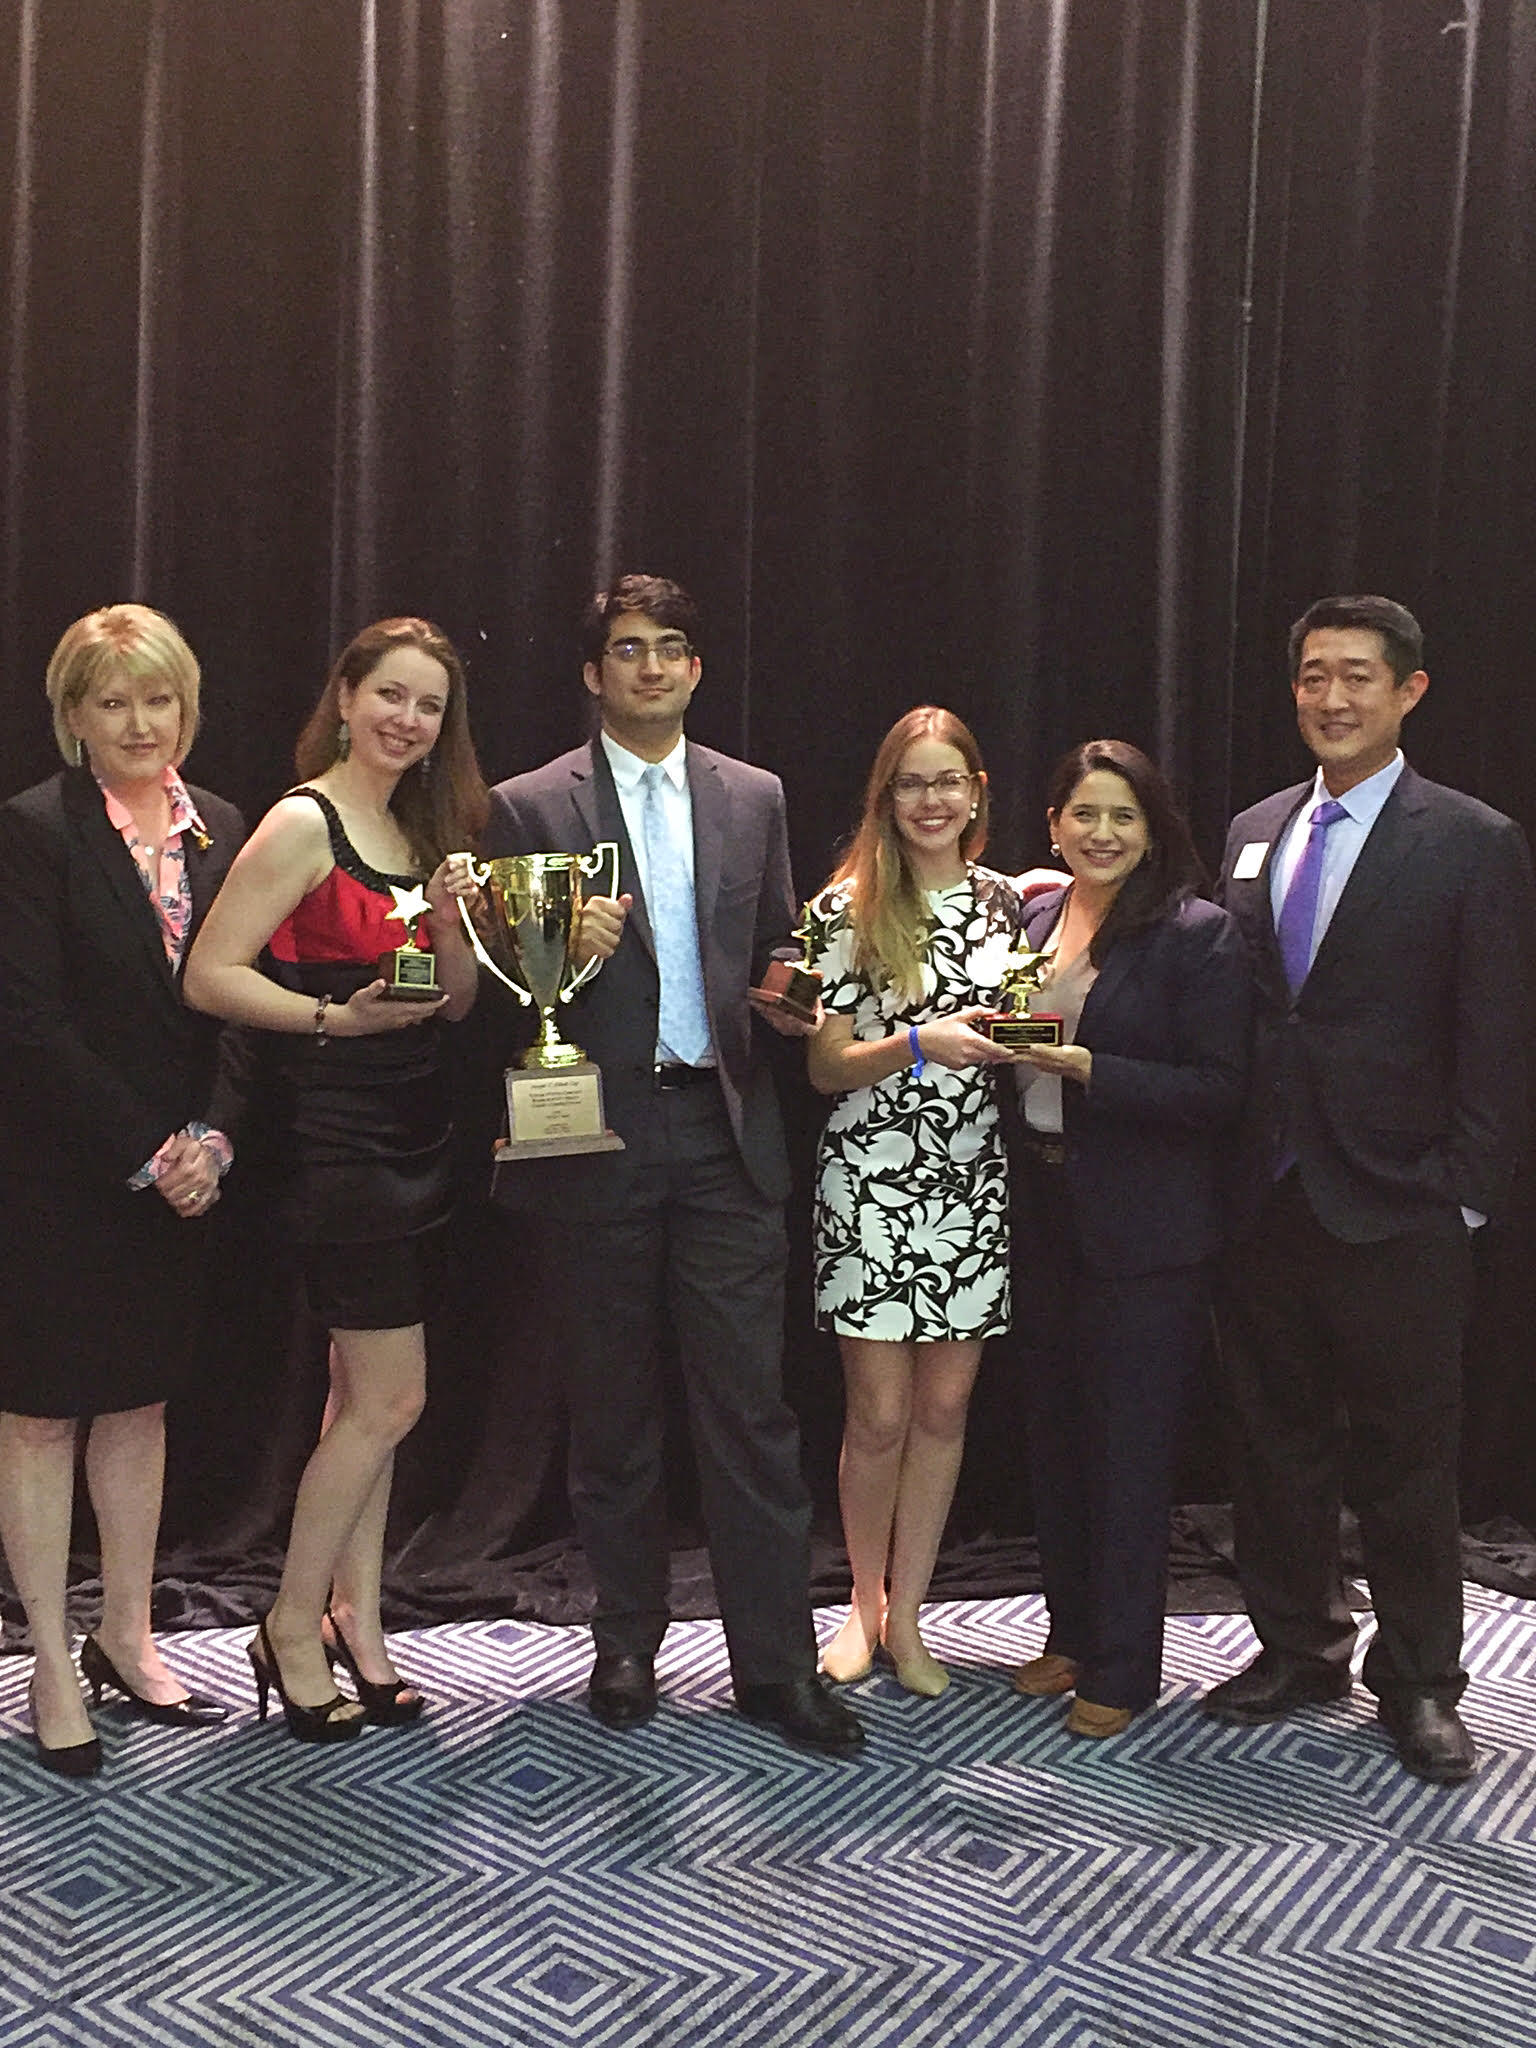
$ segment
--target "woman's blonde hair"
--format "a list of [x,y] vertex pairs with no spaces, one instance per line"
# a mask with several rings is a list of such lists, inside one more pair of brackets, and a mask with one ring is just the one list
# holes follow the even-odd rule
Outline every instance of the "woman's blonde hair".
[[66,762],[76,766],[82,758],[81,745],[69,727],[68,716],[97,684],[155,675],[175,689],[180,705],[180,729],[174,761],[178,768],[189,752],[199,724],[200,667],[174,622],[160,612],[141,604],[123,603],[100,608],[76,620],[63,634],[51,656],[45,675],[57,747]]
[[909,747],[930,738],[958,751],[975,781],[975,812],[960,836],[959,852],[966,862],[978,858],[985,846],[988,817],[987,786],[977,742],[968,728],[955,714],[935,706],[919,706],[910,711],[889,730],[877,752],[868,781],[861,822],[831,884],[848,886],[855,966],[878,988],[890,988],[902,1001],[914,1001],[922,994],[922,972],[930,921],[923,890],[912,870],[905,843],[895,825],[892,782]]

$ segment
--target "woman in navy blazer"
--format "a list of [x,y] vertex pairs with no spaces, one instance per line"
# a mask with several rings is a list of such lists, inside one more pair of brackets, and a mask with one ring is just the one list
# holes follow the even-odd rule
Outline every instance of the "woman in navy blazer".
[[1221,1238],[1221,1150],[1244,1098],[1249,1028],[1248,980],[1241,944],[1227,913],[1196,897],[1201,865],[1164,777],[1129,743],[1100,739],[1075,748],[1054,771],[1047,805],[1054,849],[1073,876],[1070,886],[1036,898],[1024,919],[1028,944],[1053,956],[1047,985],[1033,1007],[1063,1015],[1063,1044],[1021,1054],[1015,1141],[1020,1318],[1038,1347],[1029,1363],[1027,1402],[1036,1524],[1051,1625],[1044,1652],[1014,1674],[1018,1690],[1036,1697],[1076,1692],[1067,1726],[1084,1737],[1117,1734],[1158,1695],[1170,1493],[1180,1411],[1207,1325],[1206,1263]]

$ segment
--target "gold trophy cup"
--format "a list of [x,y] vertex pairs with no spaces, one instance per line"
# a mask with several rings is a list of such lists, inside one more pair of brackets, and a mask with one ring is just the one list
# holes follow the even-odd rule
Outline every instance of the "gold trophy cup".
[[585,892],[582,884],[608,869],[608,886],[593,893],[617,895],[619,855],[616,842],[601,842],[587,855],[551,852],[499,857],[470,865],[481,894],[473,914],[462,896],[458,907],[477,962],[540,1015],[540,1032],[518,1066],[505,1071],[509,1136],[495,1148],[498,1162],[624,1149],[622,1140],[605,1125],[600,1071],[579,1046],[563,1040],[556,1022],[557,1008],[591,980],[601,964],[596,958],[573,972],[569,956],[579,928]]

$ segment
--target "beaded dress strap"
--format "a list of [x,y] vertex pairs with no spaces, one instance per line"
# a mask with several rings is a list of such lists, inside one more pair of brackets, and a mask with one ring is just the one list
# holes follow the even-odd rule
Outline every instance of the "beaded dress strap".
[[285,792],[285,796],[306,796],[314,800],[326,820],[331,851],[336,865],[358,882],[380,894],[389,894],[392,885],[417,886],[422,878],[416,874],[380,871],[364,861],[348,837],[337,808],[324,793],[309,785],[298,785]]

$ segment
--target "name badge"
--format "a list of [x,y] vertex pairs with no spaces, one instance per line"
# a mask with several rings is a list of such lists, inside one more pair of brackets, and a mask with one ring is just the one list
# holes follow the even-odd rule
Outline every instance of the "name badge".
[[1232,879],[1237,880],[1254,879],[1260,872],[1269,849],[1269,842],[1251,842],[1241,847],[1232,870]]

